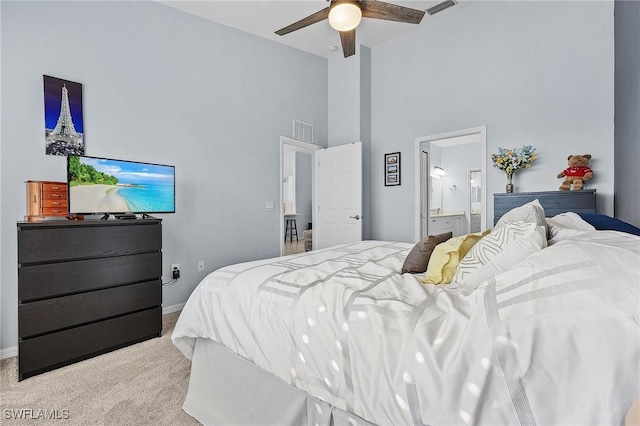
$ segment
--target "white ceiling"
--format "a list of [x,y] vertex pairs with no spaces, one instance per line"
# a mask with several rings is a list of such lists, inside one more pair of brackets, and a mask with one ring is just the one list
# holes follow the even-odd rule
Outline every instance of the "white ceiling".
[[[260,0],[162,0],[158,2],[170,7],[234,28],[320,56],[329,58],[337,56],[342,57],[342,52],[339,34],[331,28],[327,20],[322,21],[286,35],[278,36],[274,32],[328,6],[326,0],[288,0],[282,1]],[[416,29],[418,25],[363,18],[356,31],[356,43],[374,47],[396,37]],[[390,0],[391,3],[416,9],[426,10],[443,0],[416,0],[400,1]],[[427,25],[431,21],[463,7],[464,3],[460,2],[455,6],[432,16],[426,14],[420,25]],[[330,52],[330,46],[338,46],[338,51]]]

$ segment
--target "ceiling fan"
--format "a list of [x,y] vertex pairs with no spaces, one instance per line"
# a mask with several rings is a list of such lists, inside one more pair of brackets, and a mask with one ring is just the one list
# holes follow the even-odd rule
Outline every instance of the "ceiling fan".
[[355,54],[356,44],[355,29],[358,25],[362,17],[386,20],[406,23],[419,24],[426,12],[419,10],[375,0],[362,0],[358,1],[344,0],[330,0],[330,5],[323,9],[275,32],[275,33],[282,36],[323,20],[328,19],[331,26],[339,31],[344,55],[345,58]]

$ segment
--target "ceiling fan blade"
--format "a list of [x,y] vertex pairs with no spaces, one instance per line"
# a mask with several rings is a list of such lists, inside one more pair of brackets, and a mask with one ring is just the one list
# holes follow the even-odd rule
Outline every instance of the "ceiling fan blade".
[[344,56],[346,58],[355,54],[356,48],[356,36],[355,29],[348,31],[340,31],[340,35]]
[[407,23],[419,24],[426,13],[420,10],[410,8],[374,0],[363,0],[361,4],[362,16],[364,17],[385,20]]
[[327,7],[294,23],[275,32],[277,34],[281,36],[300,29],[328,18],[329,11],[329,7]]

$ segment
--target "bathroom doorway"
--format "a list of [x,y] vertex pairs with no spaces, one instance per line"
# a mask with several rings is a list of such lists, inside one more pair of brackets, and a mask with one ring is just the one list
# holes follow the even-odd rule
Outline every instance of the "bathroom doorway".
[[[482,229],[486,229],[486,179],[485,175],[486,163],[486,126],[472,128],[416,138],[415,217],[415,236],[416,242],[429,235],[450,231],[458,235],[469,233],[478,226],[478,218]],[[474,170],[474,187],[470,183],[470,170]],[[470,199],[474,198],[473,205]]]

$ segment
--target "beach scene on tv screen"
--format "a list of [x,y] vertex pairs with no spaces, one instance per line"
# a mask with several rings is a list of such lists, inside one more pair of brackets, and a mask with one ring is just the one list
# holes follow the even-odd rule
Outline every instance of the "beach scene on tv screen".
[[171,212],[175,211],[174,201],[174,168],[170,166],[157,165],[116,160],[74,156],[69,156],[69,191],[70,213],[119,213],[134,212],[138,213]]

